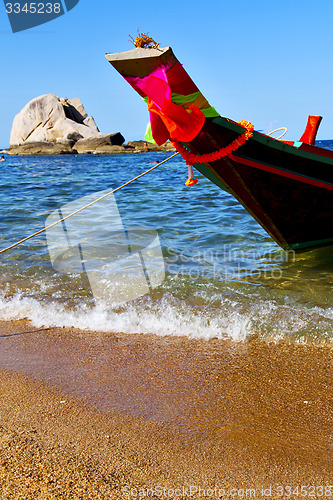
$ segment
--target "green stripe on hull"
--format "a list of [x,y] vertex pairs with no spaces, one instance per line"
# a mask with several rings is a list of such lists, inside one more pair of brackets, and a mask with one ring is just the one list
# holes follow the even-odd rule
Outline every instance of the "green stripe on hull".
[[[297,147],[292,146],[272,138],[266,135],[254,131],[253,136],[251,140],[274,149],[287,152],[299,157],[309,160],[311,160],[332,166],[333,164],[333,158],[319,155],[311,152],[301,150]],[[231,122],[226,119],[221,117],[213,118],[213,123],[221,126],[239,134],[241,134],[244,130],[244,128],[234,122]]]
[[333,245],[333,238],[329,238],[327,239],[317,240],[299,243],[291,244],[288,245],[288,249],[289,248],[293,250],[298,251],[306,250],[323,246]]

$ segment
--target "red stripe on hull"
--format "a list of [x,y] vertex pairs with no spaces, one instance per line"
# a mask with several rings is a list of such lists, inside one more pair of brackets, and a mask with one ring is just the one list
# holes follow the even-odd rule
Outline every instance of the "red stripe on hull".
[[308,184],[326,189],[333,191],[333,185],[331,184],[320,181],[306,177],[284,170],[274,167],[259,163],[249,159],[238,156],[232,155],[227,155],[232,161],[255,168],[272,173],[285,177]]

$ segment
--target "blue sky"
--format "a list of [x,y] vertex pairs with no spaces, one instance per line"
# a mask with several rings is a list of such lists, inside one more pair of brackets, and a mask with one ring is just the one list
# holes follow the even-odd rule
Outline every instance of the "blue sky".
[[285,139],[299,139],[305,127],[308,114],[321,114],[324,118],[318,134],[318,139],[333,139],[332,79],[333,73],[333,4],[332,0],[292,0],[266,1],[224,0],[200,2],[186,1],[151,2],[96,0],[80,0],[79,4],[65,15],[39,27],[13,34],[3,4],[0,4],[1,77],[0,82],[0,147],[7,147],[13,118],[29,100],[41,94],[53,93],[61,97],[80,97],[89,115],[93,116],[101,131],[105,133],[120,131],[127,141],[143,138],[148,116],[145,104],[104,58],[104,53],[132,49],[128,35],[136,36],[137,28],[148,33],[163,46],[170,45],[178,58],[202,92],[221,115],[237,120],[249,119],[257,129],[267,131],[284,125],[289,129]]

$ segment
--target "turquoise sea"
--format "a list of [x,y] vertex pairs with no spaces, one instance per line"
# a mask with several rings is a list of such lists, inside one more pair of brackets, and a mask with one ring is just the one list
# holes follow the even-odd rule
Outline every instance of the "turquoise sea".
[[[96,331],[182,336],[204,339],[219,338],[242,342],[253,337],[276,341],[281,338],[291,342],[314,343],[333,343],[333,247],[296,255],[282,251],[234,198],[198,174],[199,184],[190,188],[184,187],[188,169],[179,155],[147,175],[116,193],[115,198],[121,220],[125,227],[144,227],[158,233],[165,269],[164,280],[149,292],[122,304],[114,305],[102,297],[96,299],[83,273],[75,268],[62,272],[51,263],[48,242],[44,233],[0,255],[0,320],[29,319],[35,327],[63,326]],[[75,200],[78,208],[83,197],[97,198],[101,191],[113,189],[171,155],[167,153],[144,153],[136,155],[82,156],[67,155],[55,156],[6,156],[6,161],[1,163],[0,196],[0,248],[5,247],[44,227],[49,215]],[[106,204],[99,202],[81,214],[80,239],[85,240],[85,225],[100,234],[112,233]],[[322,141],[318,144],[333,150],[333,141]],[[97,253],[99,243],[95,240]]]

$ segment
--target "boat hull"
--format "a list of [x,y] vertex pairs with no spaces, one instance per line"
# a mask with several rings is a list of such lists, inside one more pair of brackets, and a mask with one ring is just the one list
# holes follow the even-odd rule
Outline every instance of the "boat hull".
[[[246,209],[261,225],[282,248],[294,250],[298,252],[333,244],[333,155],[323,156],[309,152],[309,150],[320,149],[308,146],[304,150],[275,141],[266,136],[259,137],[255,132],[254,137],[234,153],[220,160],[207,164],[194,164],[200,172],[214,182],[214,177],[231,193],[235,196]],[[230,143],[239,133],[230,134],[229,124],[220,119],[207,119],[204,128],[191,144],[193,150],[200,152],[210,152],[218,144],[223,147]]]
[[[194,163],[194,167],[218,186],[229,191],[261,225],[274,240],[284,249],[291,249],[298,252],[333,244],[333,152],[303,143],[291,145],[254,131],[253,136],[247,142],[232,153],[218,160],[205,163]],[[178,61],[169,47],[161,49],[136,49],[123,53],[105,55],[111,64],[127,79],[142,78],[148,76],[159,67],[165,65],[172,68]],[[212,117],[206,116],[204,124],[200,131],[191,141],[183,143],[188,150],[198,155],[214,152],[229,145],[244,132],[244,128],[231,120],[217,116]],[[204,98],[200,100],[202,112],[211,109],[209,104]]]

